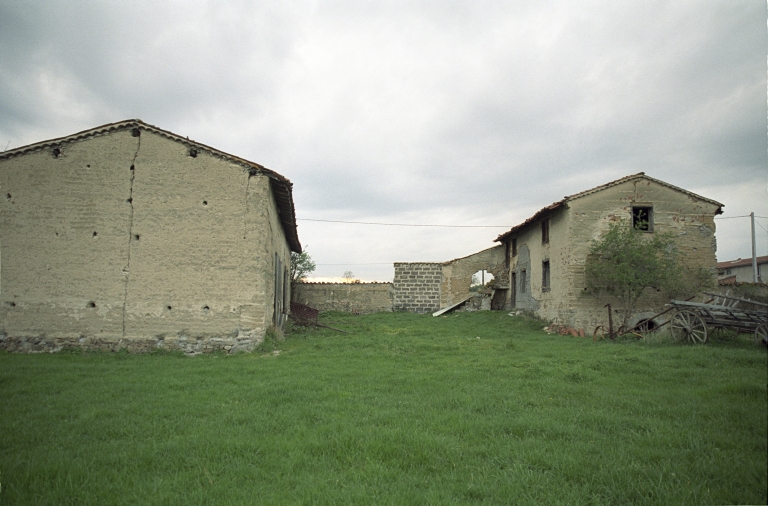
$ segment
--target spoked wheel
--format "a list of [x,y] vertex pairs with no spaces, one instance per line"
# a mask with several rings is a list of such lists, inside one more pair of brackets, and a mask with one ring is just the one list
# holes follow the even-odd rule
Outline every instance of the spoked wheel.
[[671,331],[676,341],[686,341],[694,344],[705,343],[708,337],[707,327],[705,322],[699,315],[691,311],[684,310],[676,312],[671,321]]
[[756,344],[768,345],[768,323],[761,323],[756,329],[754,335]]

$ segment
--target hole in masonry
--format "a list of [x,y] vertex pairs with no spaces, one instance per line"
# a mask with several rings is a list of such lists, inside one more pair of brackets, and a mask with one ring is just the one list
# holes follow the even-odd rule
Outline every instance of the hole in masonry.
[[52,151],[52,154],[54,158],[58,158],[60,156],[61,152],[60,148],[59,147],[55,147]]
[[11,307],[16,307],[16,303],[11,301],[12,302],[8,302],[8,305]]
[[208,312],[210,309],[208,305],[207,305],[203,307],[203,311],[206,312]]
[[172,306],[171,305],[167,305],[166,308],[168,311],[172,310]]
[[188,155],[193,158],[196,158],[198,154],[198,150],[194,148],[190,148],[188,152]]
[[98,234],[95,230],[92,235],[93,237],[97,237],[98,235]]
[[11,200],[12,196],[10,193],[7,193],[6,198],[7,200]]
[[203,206],[207,206],[208,204],[208,202],[207,201],[203,201]]
[[135,166],[133,164],[130,166],[130,170],[133,171],[135,170]]
[[55,232],[55,236],[58,237],[59,235],[59,233],[57,232]]
[[139,137],[140,135],[140,130],[137,128],[133,128],[132,131],[132,136],[135,137]]
[[140,236],[139,234],[135,234],[134,237],[135,240],[138,241],[140,240]]
[[130,197],[125,201],[128,203],[132,203],[132,197]]
[[95,302],[91,301],[87,304],[88,309],[89,308],[95,308],[96,306]]
[[87,163],[86,168],[91,168],[90,164],[88,164]]
[[488,270],[481,269],[476,272],[472,275],[469,288],[470,292],[477,292],[481,290],[489,282],[495,278]]

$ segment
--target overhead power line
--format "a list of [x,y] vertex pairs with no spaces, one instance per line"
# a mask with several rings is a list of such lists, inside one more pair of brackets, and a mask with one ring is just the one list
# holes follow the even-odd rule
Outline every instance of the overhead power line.
[[316,263],[317,266],[337,266],[358,265],[391,265],[395,262],[380,262],[378,263]]
[[[396,223],[374,222],[370,222],[343,220],[331,220],[319,219],[297,218],[297,221],[305,221],[331,223],[353,224],[362,225],[392,226],[407,227],[426,227],[449,228],[502,228],[506,229],[514,227],[509,225],[456,225],[434,224],[418,224]],[[719,217],[715,217],[715,219],[749,218],[751,215],[738,215],[740,216]],[[758,216],[755,218],[768,219],[768,217]]]
[[429,227],[452,228],[511,228],[511,225],[453,225],[431,224],[413,224],[393,223],[371,222],[336,220],[310,219],[304,218],[297,218],[297,221],[303,221],[322,222],[333,223],[356,224],[371,225],[390,226],[413,227]]

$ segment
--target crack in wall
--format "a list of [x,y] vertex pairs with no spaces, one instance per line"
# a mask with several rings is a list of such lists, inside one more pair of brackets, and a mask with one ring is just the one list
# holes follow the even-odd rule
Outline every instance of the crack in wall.
[[249,190],[251,175],[249,174],[247,179],[247,183],[245,191],[245,210],[243,222],[244,230],[243,240],[247,239],[247,221],[249,210]]
[[[133,239],[133,230],[134,208],[133,200],[132,196],[135,177],[135,163],[140,149],[141,141],[141,136],[137,134],[137,146],[130,167],[130,186],[128,202],[130,207],[129,220],[129,228],[127,252],[127,263],[123,270],[125,275],[124,294],[124,298],[122,310],[122,337],[126,338],[126,313],[130,273],[131,247]],[[139,132],[137,128],[133,132]]]

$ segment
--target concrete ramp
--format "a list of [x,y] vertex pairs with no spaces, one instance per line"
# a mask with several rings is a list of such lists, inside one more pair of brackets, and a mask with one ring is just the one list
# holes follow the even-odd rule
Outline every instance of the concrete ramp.
[[434,317],[440,316],[453,310],[457,308],[461,305],[468,301],[468,300],[474,296],[474,294],[473,294],[457,303],[435,312],[431,315]]

